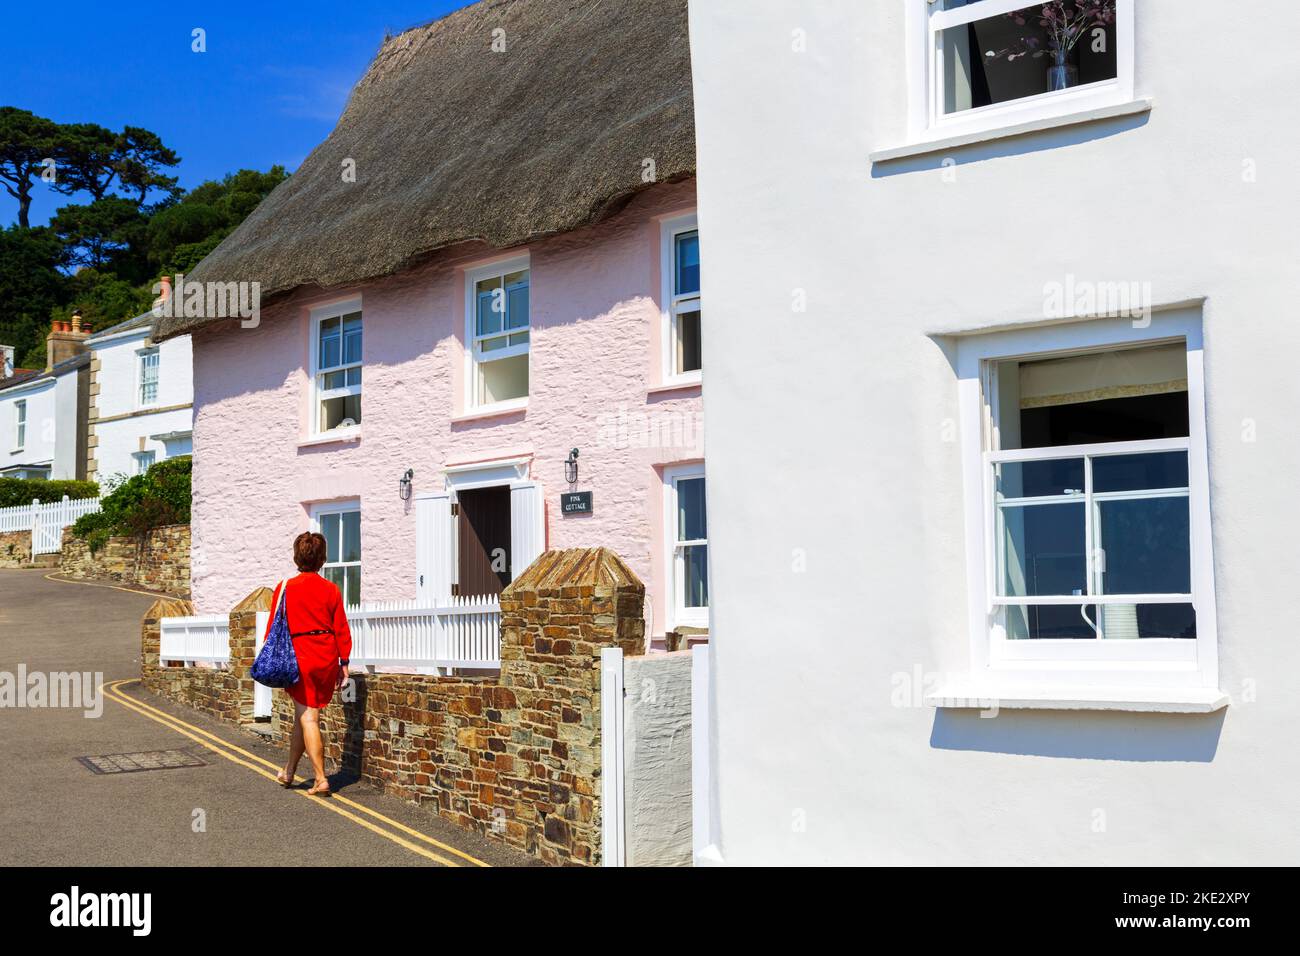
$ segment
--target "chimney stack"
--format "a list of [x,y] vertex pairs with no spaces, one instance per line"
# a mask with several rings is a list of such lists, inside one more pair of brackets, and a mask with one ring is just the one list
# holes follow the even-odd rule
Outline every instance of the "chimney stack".
[[15,369],[15,350],[14,346],[4,345],[0,345],[0,379],[11,377],[14,373]]
[[86,351],[85,340],[90,336],[90,326],[82,327],[81,310],[74,310],[71,323],[54,320],[50,333],[47,336],[47,373],[56,365]]

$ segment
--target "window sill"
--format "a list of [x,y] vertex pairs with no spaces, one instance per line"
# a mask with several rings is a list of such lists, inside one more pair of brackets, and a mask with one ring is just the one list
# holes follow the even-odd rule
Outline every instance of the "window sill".
[[876,164],[957,149],[962,147],[1066,127],[1149,112],[1152,107],[1152,98],[1139,98],[1123,103],[1082,109],[1061,115],[1030,120],[989,129],[966,132],[875,151],[869,154],[870,163]]
[[702,376],[699,372],[691,375],[686,375],[667,380],[657,385],[652,386],[647,389],[647,397],[665,393],[702,387]]
[[451,419],[452,425],[509,415],[528,410],[528,399],[523,399],[497,403],[477,408]]
[[322,435],[310,437],[299,441],[298,447],[310,447],[340,443],[359,442],[361,435],[360,427],[351,429],[341,429]]
[[1212,688],[1085,686],[1055,686],[1013,687],[972,680],[954,680],[945,683],[924,697],[926,705],[938,708],[985,710],[995,708],[1000,709],[1059,710],[1076,711],[1087,710],[1162,713],[1208,714],[1228,706],[1230,700],[1227,694]]

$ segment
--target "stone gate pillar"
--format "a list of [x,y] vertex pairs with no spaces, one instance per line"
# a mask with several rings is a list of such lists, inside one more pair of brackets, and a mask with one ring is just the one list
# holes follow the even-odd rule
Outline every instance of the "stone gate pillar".
[[273,590],[259,586],[229,612],[230,659],[226,674],[228,692],[237,706],[238,722],[242,724],[253,722],[254,695],[255,683],[251,676],[251,668],[256,657],[258,612],[271,610]]
[[645,653],[644,586],[622,559],[605,547],[545,552],[501,594],[501,675],[492,705],[510,732],[494,741],[511,772],[498,771],[500,792],[513,803],[509,822],[525,830],[529,849],[548,863],[598,863],[601,843],[600,787],[601,755],[600,652],[603,647],[619,646],[630,656]]

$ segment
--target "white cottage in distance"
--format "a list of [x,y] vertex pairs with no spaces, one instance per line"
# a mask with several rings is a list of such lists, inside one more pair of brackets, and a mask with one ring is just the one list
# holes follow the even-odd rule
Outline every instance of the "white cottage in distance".
[[86,478],[103,482],[120,475],[141,474],[157,461],[191,453],[193,388],[190,340],[187,335],[157,345],[149,338],[153,314],[147,313],[105,329],[90,338],[88,439],[86,453]]
[[0,477],[28,479],[85,479],[86,443],[86,411],[88,402],[90,358],[84,344],[91,331],[81,326],[79,315],[71,323],[55,322],[47,336],[47,365],[42,371],[16,368],[13,346],[0,345]]

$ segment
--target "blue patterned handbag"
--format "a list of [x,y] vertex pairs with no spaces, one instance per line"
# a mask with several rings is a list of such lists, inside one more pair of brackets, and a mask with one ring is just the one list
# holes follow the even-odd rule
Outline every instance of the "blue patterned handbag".
[[264,646],[258,654],[251,670],[251,676],[258,683],[273,688],[287,688],[299,682],[299,671],[285,610],[285,594],[287,590],[287,581],[281,582],[279,598]]

